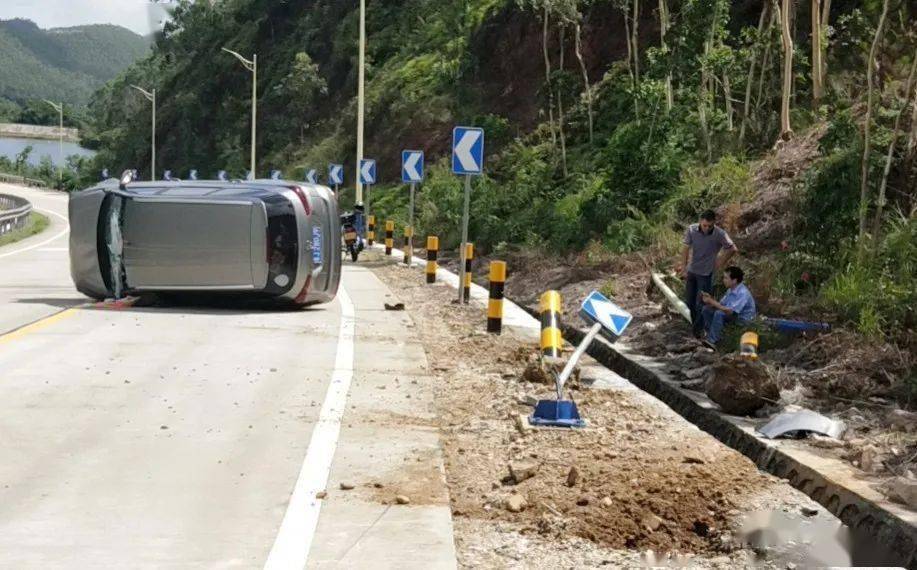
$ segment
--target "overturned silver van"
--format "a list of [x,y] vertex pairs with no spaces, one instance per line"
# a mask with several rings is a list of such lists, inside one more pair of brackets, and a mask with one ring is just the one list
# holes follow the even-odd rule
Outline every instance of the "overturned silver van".
[[215,295],[270,299],[302,306],[329,302],[335,298],[341,277],[340,228],[337,202],[331,190],[322,186],[275,180],[235,182],[213,181],[137,182],[121,183],[113,179],[69,196],[71,275],[78,291],[94,299],[119,298],[129,294],[206,292]]

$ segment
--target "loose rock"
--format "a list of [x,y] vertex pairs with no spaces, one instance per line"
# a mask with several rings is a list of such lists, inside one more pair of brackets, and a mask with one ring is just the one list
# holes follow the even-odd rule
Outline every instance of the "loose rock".
[[511,462],[508,467],[511,481],[514,484],[518,484],[535,476],[540,468],[540,464],[534,463]]
[[566,484],[569,488],[575,486],[578,480],[579,476],[579,472],[575,466],[572,466],[569,471],[566,480]]
[[505,501],[504,506],[506,510],[510,512],[517,513],[523,511],[527,506],[527,502],[525,498],[521,495],[517,494],[513,494],[508,497]]
[[339,486],[341,490],[352,490],[356,487],[353,484],[345,482],[341,482]]
[[395,499],[397,504],[400,505],[406,505],[410,504],[410,498],[404,495],[398,495]]
[[771,377],[766,367],[761,362],[747,360],[736,355],[730,355],[713,365],[714,376],[706,382],[706,391],[709,397],[720,406],[725,413],[736,415],[750,415],[767,404],[779,400],[780,394],[778,385]]

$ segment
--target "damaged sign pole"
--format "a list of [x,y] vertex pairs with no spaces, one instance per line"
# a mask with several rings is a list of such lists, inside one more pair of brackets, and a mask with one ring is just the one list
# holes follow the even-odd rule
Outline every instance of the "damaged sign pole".
[[458,290],[458,300],[459,304],[466,302],[463,284],[466,280],[466,251],[468,240],[468,231],[470,212],[471,177],[483,174],[484,150],[484,129],[458,126],[454,128],[453,133],[452,160],[453,174],[465,176],[464,205],[462,223],[462,241],[460,245],[460,272]]
[[587,334],[571,356],[561,373],[555,377],[556,384],[557,400],[563,400],[563,387],[580,359],[597,335],[601,332],[603,325],[597,322],[592,326]]

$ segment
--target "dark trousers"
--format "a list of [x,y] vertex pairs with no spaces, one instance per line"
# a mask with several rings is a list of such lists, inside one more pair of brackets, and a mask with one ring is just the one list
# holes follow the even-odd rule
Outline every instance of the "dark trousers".
[[704,321],[701,314],[702,308],[702,304],[700,294],[702,292],[712,293],[712,274],[706,275],[699,275],[689,272],[686,279],[685,302],[690,310],[693,329],[694,333],[699,335],[704,329]]

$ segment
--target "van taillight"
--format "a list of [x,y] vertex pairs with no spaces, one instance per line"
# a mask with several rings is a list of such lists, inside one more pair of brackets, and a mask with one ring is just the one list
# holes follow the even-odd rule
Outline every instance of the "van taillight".
[[303,188],[296,186],[292,187],[293,190],[299,198],[304,208],[306,215],[311,215],[312,211],[306,193]]

